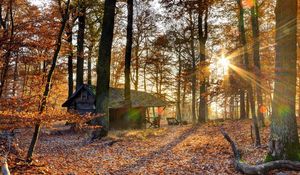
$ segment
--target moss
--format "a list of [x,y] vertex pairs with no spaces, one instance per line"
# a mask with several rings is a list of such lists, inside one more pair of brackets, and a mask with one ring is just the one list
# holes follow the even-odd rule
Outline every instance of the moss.
[[265,158],[264,160],[265,164],[266,162],[270,162],[274,160],[273,156],[272,155],[268,153]]
[[287,155],[289,160],[298,161],[300,161],[300,149],[298,144],[291,144],[293,145],[288,146],[287,151]]
[[[287,153],[286,151],[287,156],[288,161],[289,160],[296,161],[300,161],[300,149],[298,144],[292,144],[287,147]],[[279,160],[283,158],[279,157],[275,157],[270,154],[269,152],[265,158],[264,162],[268,162],[276,160]]]

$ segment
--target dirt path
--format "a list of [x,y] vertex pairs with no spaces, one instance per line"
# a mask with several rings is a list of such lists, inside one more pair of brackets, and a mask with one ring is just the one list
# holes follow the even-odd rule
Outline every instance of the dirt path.
[[[267,149],[266,145],[268,132],[267,128],[262,131],[264,146],[259,149],[253,148],[250,133],[250,125],[251,121],[227,121],[224,123],[214,124],[212,123],[200,126],[175,126],[158,129],[140,131],[112,132],[109,138],[91,143],[88,143],[85,134],[66,134],[60,135],[42,134],[37,150],[36,159],[46,166],[44,170],[50,174],[74,174],[78,175],[85,174],[185,174],[238,174],[234,169],[231,162],[232,158],[232,154],[229,145],[223,138],[219,131],[221,124],[237,142],[240,147],[243,151],[244,159],[253,164],[261,162],[264,158]],[[115,139],[120,140],[109,147],[110,141]]]

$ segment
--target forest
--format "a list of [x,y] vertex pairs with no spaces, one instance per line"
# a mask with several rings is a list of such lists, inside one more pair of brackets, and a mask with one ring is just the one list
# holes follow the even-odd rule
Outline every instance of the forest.
[[36,0],[0,0],[0,146],[1,174],[63,174],[70,175],[93,174],[225,174],[257,174],[292,175],[300,174],[300,145],[299,141],[300,115],[300,14],[300,0]]

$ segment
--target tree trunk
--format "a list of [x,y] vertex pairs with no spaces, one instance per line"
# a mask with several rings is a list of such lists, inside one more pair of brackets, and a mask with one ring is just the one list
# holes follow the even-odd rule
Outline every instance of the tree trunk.
[[88,85],[92,85],[92,62],[93,48],[93,43],[91,43],[88,48],[88,82],[87,80],[88,84]]
[[76,82],[76,89],[78,89],[84,82],[84,39],[85,27],[86,9],[85,5],[83,0],[80,0],[78,3],[79,14],[78,21],[78,26],[77,45],[77,57]]
[[[199,11],[198,18],[198,33],[199,37],[200,53],[200,60],[201,68],[205,70],[207,66],[206,63],[206,43],[208,35],[208,25],[207,21],[208,17],[208,8],[206,4],[201,4],[200,6],[199,4],[199,8],[198,13]],[[200,123],[204,123],[208,117],[207,111],[208,113],[207,106],[207,80],[206,75],[201,75],[203,76],[203,80],[201,81],[200,90],[200,96],[199,109],[199,113],[198,122]],[[204,22],[203,20],[204,17]]]
[[240,91],[240,119],[245,119],[246,118],[245,103],[245,92],[242,88]]
[[194,40],[194,26],[193,22],[192,13],[193,12],[189,11],[190,29],[191,34],[190,39],[190,45],[192,56],[192,71],[191,75],[192,83],[192,121],[194,125],[196,122],[196,64]]
[[297,11],[297,0],[278,0],[276,3],[276,8],[275,12],[276,16],[276,45],[275,72],[275,79],[274,94],[272,104],[271,131],[269,146],[269,155],[274,159],[300,159],[299,154],[299,139],[297,129],[297,125],[295,113],[296,80],[297,41],[296,36],[297,31],[296,27]]
[[186,108],[185,104],[186,98],[186,92],[187,86],[187,82],[183,81],[183,91],[181,104],[181,108],[183,111],[182,112],[182,116],[180,117],[187,119],[185,118],[186,116],[187,111]]
[[[239,9],[239,26],[240,38],[240,42],[244,50],[243,51],[243,57],[244,63],[246,70],[250,72],[249,63],[249,56],[247,52],[246,33],[245,34],[244,19],[244,11],[241,0],[237,0],[237,2]],[[255,134],[256,138],[255,144],[256,146],[260,146],[260,138],[258,124],[256,116],[255,106],[255,102],[253,96],[253,88],[251,82],[251,80],[247,80],[249,81],[247,84],[247,95],[249,100],[251,113],[252,115],[253,126],[255,130]]]
[[131,106],[130,87],[130,74],[131,58],[133,38],[132,39],[133,25],[133,0],[127,0],[128,17],[127,26],[127,36],[126,41],[127,39],[126,45],[125,64],[125,72],[124,70],[125,76],[125,88],[124,90],[125,102],[129,107]]
[[246,118],[249,119],[250,117],[250,110],[249,97],[247,92],[246,95]]
[[[245,37],[242,35],[245,35],[244,22],[244,11],[243,7],[241,3],[241,0],[237,0],[237,2],[239,9],[239,15],[238,19],[239,23],[239,30],[241,39],[240,40],[241,45],[245,45],[243,44],[247,41],[243,41],[246,40],[241,37]],[[246,115],[247,108],[245,112],[245,94],[245,93],[244,89],[241,89],[240,94],[240,100],[241,104],[240,105],[240,119],[249,118],[245,116],[249,114],[247,113]],[[241,65],[244,66],[245,62],[245,57],[248,56],[247,51],[244,47],[242,58],[241,61]],[[243,82],[243,80],[241,77],[241,81]],[[250,107],[248,106],[246,106],[246,107]]]
[[99,118],[99,124],[103,127],[99,131],[95,133],[95,138],[103,137],[107,135],[109,127],[109,112],[108,108],[109,96],[110,74],[111,52],[112,44],[113,40],[114,22],[115,18],[116,0],[105,0],[104,7],[104,13],[102,27],[102,32],[100,41],[99,46],[99,50],[97,70],[97,77],[96,100],[96,113],[101,114],[105,114],[105,116]]
[[261,144],[260,140],[260,136],[258,124],[257,118],[255,114],[256,110],[255,109],[255,103],[253,95],[253,89],[251,83],[248,88],[248,93],[250,105],[250,109],[251,111],[253,124],[255,136],[255,146],[260,146]]
[[[56,43],[53,57],[52,58],[52,62],[51,67],[48,73],[47,80],[44,91],[39,108],[39,114],[42,114],[44,111],[46,107],[48,96],[51,89],[51,84],[52,76],[54,72],[56,66],[58,55],[60,51],[62,42],[62,36],[67,22],[69,17],[69,8],[70,0],[68,0],[66,4],[66,8],[64,12],[63,17],[61,24],[61,27],[58,34]],[[35,128],[33,136],[28,150],[27,157],[27,162],[31,162],[32,161],[32,157],[38,138],[41,126],[38,122],[35,126]]]
[[258,86],[256,86],[257,91],[256,93],[257,97],[257,101],[258,105],[257,112],[259,124],[260,125],[263,127],[265,126],[264,119],[264,115],[260,109],[260,108],[263,104],[262,96],[261,81],[261,74],[260,57],[260,53],[259,48],[260,50],[259,31],[258,12],[258,6],[257,1],[254,1],[254,4],[252,8],[251,9],[251,13],[252,31],[254,44],[253,45],[253,57],[255,69],[255,72]]
[[16,96],[17,95],[16,90],[17,92],[18,74],[19,76],[18,69],[18,64],[19,62],[18,53],[17,56],[15,60],[14,70],[13,83],[13,93],[12,91],[13,96]]
[[68,98],[70,98],[72,96],[73,92],[73,53],[72,36],[72,25],[74,25],[69,23],[71,22],[68,22],[67,26],[66,24],[66,30],[67,40],[69,48],[68,63]]
[[[9,13],[10,19],[10,35],[9,32],[8,18],[5,19],[5,21],[2,21],[4,30],[3,35],[5,36],[2,38],[8,37],[9,39],[9,41],[8,48],[6,48],[6,52],[4,55],[4,61],[3,70],[1,71],[0,88],[0,98],[2,97],[4,88],[6,85],[6,81],[8,73],[10,61],[11,54],[12,50],[12,46],[14,34],[14,22],[12,9],[13,5],[13,1],[11,0],[9,2],[9,9],[8,7],[6,16],[8,17],[8,13]],[[2,14],[0,15],[2,19]],[[2,12],[2,8],[1,10],[0,12]]]
[[135,57],[136,61],[135,72],[135,82],[134,86],[135,84],[135,88],[136,92],[138,90],[139,78],[139,57],[138,55],[139,51],[139,46],[140,48],[138,41],[136,46],[135,53]]
[[[183,120],[181,118],[181,70],[182,72],[181,68],[182,70],[181,55],[181,51],[179,51],[178,60],[178,65],[179,63],[178,68],[179,68],[178,73],[177,92],[177,96],[176,111],[176,117],[178,121],[179,121]],[[179,47],[181,47],[180,45]]]

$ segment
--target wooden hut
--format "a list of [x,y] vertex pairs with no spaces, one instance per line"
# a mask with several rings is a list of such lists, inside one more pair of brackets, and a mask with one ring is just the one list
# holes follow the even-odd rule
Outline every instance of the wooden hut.
[[[140,128],[144,128],[146,124],[146,112],[147,108],[152,107],[164,107],[167,103],[159,98],[149,93],[139,91],[131,90],[131,97],[132,107],[129,111],[124,102],[124,89],[118,88],[110,88],[109,95],[109,114],[110,128],[115,129]],[[91,113],[95,112],[95,98],[96,100],[95,91],[95,87],[84,84],[76,90],[73,94],[62,106],[67,107],[69,111],[74,111],[80,114]]]

